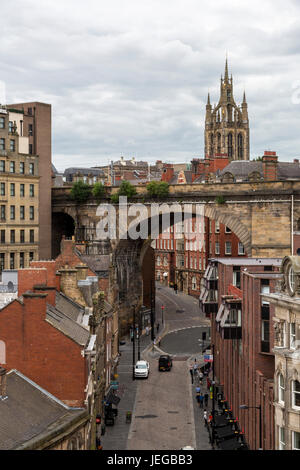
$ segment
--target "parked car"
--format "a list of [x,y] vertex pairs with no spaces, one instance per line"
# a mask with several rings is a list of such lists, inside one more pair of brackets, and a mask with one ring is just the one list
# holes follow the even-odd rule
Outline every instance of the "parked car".
[[150,366],[148,362],[144,360],[140,360],[139,362],[138,360],[135,366],[135,371],[134,373],[136,378],[148,378],[150,370]]
[[158,366],[158,370],[161,371],[170,371],[172,367],[172,360],[170,356],[168,355],[162,355],[159,357]]

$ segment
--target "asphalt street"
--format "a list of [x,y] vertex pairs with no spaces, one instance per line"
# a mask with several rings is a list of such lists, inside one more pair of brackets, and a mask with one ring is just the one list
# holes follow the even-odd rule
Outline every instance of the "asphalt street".
[[[196,358],[198,362],[203,364],[202,346],[202,332],[206,332],[206,340],[209,341],[209,329],[210,323],[200,311],[197,300],[182,293],[175,294],[174,290],[157,284],[156,299],[156,323],[159,323],[159,332],[155,331],[156,337],[160,342],[160,349],[153,345],[149,336],[143,336],[141,343],[142,357],[150,362],[150,374],[148,379],[132,380],[132,343],[128,340],[124,346],[120,346],[121,356],[118,368],[119,380],[119,395],[121,400],[118,406],[119,413],[115,425],[107,428],[102,440],[103,450],[139,450],[143,449],[156,450],[178,450],[185,446],[189,445],[196,449],[210,449],[208,434],[203,422],[203,410],[199,409],[195,397],[195,384],[191,383],[189,364]],[[169,372],[158,372],[158,358],[162,350],[173,355],[173,369]],[[131,425],[125,422],[126,411],[132,411],[133,415]],[[164,305],[163,314],[160,306]]]

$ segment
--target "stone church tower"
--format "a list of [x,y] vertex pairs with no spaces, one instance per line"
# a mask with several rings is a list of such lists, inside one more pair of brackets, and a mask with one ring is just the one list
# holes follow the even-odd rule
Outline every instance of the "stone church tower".
[[226,154],[230,160],[249,160],[250,155],[249,148],[249,124],[246,97],[244,92],[243,102],[240,106],[236,105],[233,96],[233,84],[232,75],[229,79],[227,58],[226,60],[224,80],[221,75],[220,96],[219,103],[213,109],[210,101],[210,97],[209,93],[206,108],[205,131],[205,158],[212,157],[219,154]]

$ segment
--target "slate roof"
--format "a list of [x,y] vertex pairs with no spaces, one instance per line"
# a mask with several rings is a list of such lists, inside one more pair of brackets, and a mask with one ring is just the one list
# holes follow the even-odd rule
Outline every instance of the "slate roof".
[[48,435],[52,435],[64,426],[83,417],[87,412],[83,408],[75,409],[70,408],[16,370],[11,370],[6,375],[7,379],[6,386],[7,399],[0,401],[0,450],[11,450],[25,447],[30,448],[28,441],[33,439],[38,441],[43,433],[43,438]]
[[47,303],[46,319],[49,323],[78,344],[82,346],[86,346],[89,340],[89,330],[77,322],[70,316],[62,312],[55,307]]
[[102,272],[105,271],[109,271],[110,263],[110,255],[83,255],[81,254],[79,255],[82,261],[87,264],[90,269],[97,274]]
[[63,292],[56,291],[56,307],[59,311],[63,312],[75,321],[80,322],[81,322],[83,316],[85,312],[85,309],[73,300],[62,293]]
[[[230,163],[219,173],[221,177],[228,172],[232,173],[236,178],[246,179],[253,172],[259,172],[263,178],[263,165],[262,161],[249,161],[237,160]],[[281,180],[292,179],[300,179],[300,167],[299,163],[295,162],[278,162],[277,167],[277,179]]]

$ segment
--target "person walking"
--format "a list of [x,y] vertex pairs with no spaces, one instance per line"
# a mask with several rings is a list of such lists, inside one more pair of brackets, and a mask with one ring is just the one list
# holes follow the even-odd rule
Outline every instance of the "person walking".
[[198,375],[197,374],[198,369],[198,365],[196,361],[196,358],[193,366],[194,372],[194,376]]
[[208,413],[206,409],[204,409],[203,417],[204,421],[205,427],[208,427]]
[[207,392],[204,394],[204,403],[207,408],[208,405],[208,398],[209,396]]
[[200,395],[201,391],[200,387],[198,385],[195,390],[196,390],[196,395]]
[[190,365],[190,370],[189,368],[191,377],[192,385],[194,382],[194,380],[193,367],[194,366]]
[[199,404],[200,408],[203,408],[203,403],[204,397],[202,393],[200,393],[199,398]]
[[207,377],[207,389],[210,389],[211,383],[210,379]]
[[174,290],[177,295],[178,288],[177,284],[175,282],[174,286]]
[[146,331],[146,336],[149,336],[149,328],[147,325],[145,329]]
[[200,369],[199,376],[199,382],[202,386],[203,378],[203,373]]
[[159,331],[160,324],[158,323],[157,323],[157,334]]

